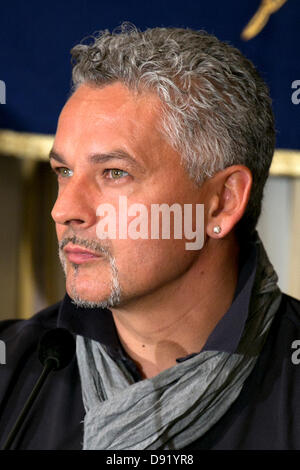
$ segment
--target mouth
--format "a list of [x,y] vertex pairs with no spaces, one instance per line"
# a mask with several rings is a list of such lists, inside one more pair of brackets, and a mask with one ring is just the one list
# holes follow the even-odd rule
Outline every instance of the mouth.
[[71,263],[80,264],[97,260],[101,258],[101,254],[90,251],[79,246],[68,244],[63,250],[67,258]]

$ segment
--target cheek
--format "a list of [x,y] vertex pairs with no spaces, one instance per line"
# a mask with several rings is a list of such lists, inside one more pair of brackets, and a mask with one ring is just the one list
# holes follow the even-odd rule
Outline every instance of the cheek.
[[119,240],[114,246],[114,252],[119,273],[119,279],[122,284],[136,284],[146,288],[157,286],[175,278],[187,270],[187,268],[195,261],[196,252],[185,249],[184,240]]

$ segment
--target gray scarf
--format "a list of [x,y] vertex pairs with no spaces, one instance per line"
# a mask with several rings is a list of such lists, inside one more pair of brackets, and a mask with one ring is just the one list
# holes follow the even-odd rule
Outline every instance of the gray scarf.
[[281,292],[277,285],[277,276],[266,254],[261,241],[257,237],[258,263],[250,304],[249,313],[239,345],[234,353],[218,351],[204,351],[160,373],[154,377],[135,382],[123,363],[112,359],[101,344],[96,341],[77,335],[77,357],[81,379],[83,399],[85,409],[83,449],[128,450],[182,449],[195,441],[211,428],[225,413],[238,396],[245,381],[253,369],[281,300]]

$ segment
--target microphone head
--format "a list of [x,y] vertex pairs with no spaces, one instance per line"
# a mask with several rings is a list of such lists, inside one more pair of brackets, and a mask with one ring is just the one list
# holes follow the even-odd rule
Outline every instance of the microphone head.
[[74,337],[67,329],[63,328],[54,328],[56,329],[49,330],[41,337],[38,348],[38,355],[39,359],[44,366],[46,364],[47,360],[51,359],[57,364],[54,366],[54,370],[58,370],[62,369],[68,365],[71,361],[75,353],[76,346]]

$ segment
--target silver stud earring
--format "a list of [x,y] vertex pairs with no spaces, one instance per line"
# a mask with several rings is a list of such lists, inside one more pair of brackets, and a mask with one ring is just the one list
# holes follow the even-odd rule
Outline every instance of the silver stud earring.
[[215,225],[217,226],[214,226],[213,231],[214,233],[219,234],[221,231],[222,230],[220,226],[219,225]]

